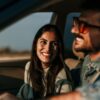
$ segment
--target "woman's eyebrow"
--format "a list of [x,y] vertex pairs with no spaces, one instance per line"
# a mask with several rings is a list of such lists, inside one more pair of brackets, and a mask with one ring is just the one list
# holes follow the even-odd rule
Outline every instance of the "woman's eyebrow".
[[47,41],[45,38],[40,38],[40,40],[44,40]]
[[[48,40],[44,38],[41,38],[38,40],[43,41],[48,41]],[[50,42],[57,42],[57,40],[53,40]]]

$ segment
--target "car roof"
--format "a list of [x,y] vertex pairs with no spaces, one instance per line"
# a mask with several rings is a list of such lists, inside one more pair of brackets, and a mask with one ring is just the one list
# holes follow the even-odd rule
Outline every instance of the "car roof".
[[5,27],[21,18],[30,13],[35,12],[49,12],[49,11],[51,12],[62,13],[63,15],[68,12],[71,11],[73,11],[74,8],[74,11],[77,10],[75,11],[79,10],[80,4],[81,6],[84,0],[3,0],[1,1],[0,2],[0,29],[6,28]]

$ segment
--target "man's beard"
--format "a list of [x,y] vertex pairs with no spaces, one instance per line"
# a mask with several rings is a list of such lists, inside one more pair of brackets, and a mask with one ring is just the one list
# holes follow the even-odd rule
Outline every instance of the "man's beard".
[[94,51],[90,49],[78,48],[74,50],[78,51],[76,52],[82,52],[86,55],[91,53],[92,52]]

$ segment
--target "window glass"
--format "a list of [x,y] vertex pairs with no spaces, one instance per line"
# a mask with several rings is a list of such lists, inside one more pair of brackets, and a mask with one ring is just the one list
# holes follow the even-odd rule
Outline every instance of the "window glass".
[[66,23],[64,35],[64,43],[65,49],[70,50],[72,49],[72,43],[74,38],[71,32],[72,23],[73,21],[73,17],[79,17],[80,13],[78,12],[71,12],[73,13],[69,13],[66,19]]
[[30,51],[31,49],[33,39],[38,29],[43,25],[49,23],[51,19],[52,13],[44,12],[46,13],[34,13],[27,16],[18,21],[6,28],[0,32],[0,55],[6,54],[4,53],[6,52],[10,53],[19,52]]

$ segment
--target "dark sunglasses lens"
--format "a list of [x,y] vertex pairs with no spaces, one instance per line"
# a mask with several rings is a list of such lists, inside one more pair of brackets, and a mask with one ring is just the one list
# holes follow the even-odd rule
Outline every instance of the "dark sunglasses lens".
[[85,22],[79,20],[78,17],[75,17],[74,20],[74,27],[75,25],[78,29],[80,33],[84,33],[84,31],[87,25]]

